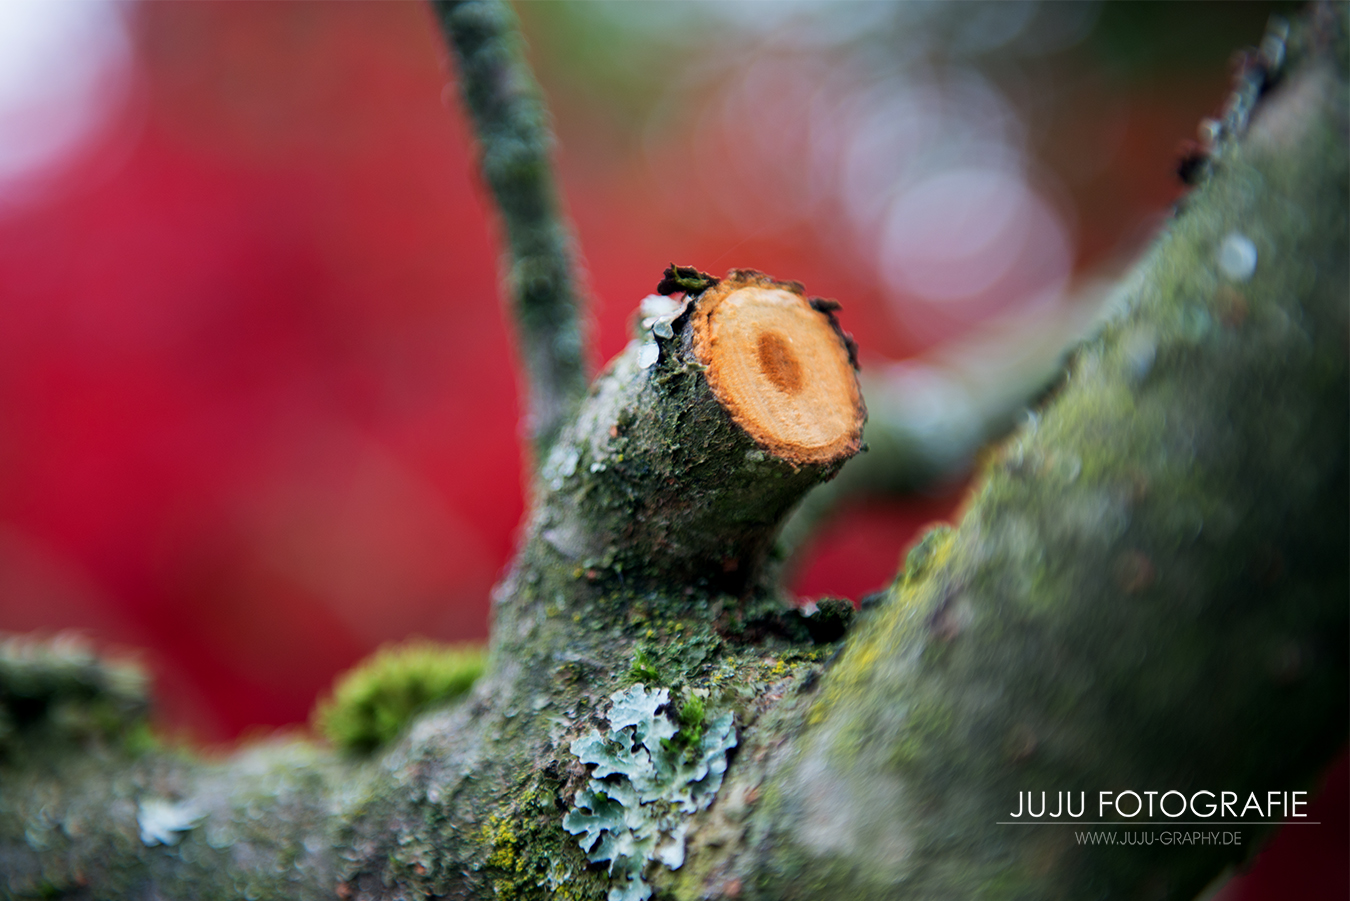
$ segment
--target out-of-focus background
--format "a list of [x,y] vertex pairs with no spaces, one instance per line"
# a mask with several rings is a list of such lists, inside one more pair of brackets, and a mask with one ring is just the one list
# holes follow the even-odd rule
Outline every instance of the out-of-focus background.
[[[208,742],[302,721],[336,674],[383,642],[415,634],[448,641],[485,638],[491,587],[509,557],[523,505],[515,359],[499,304],[496,229],[430,12],[418,3],[108,3],[0,2],[0,631],[81,629],[102,647],[136,648],[157,676],[166,728]],[[1006,3],[523,3],[519,9],[557,125],[561,181],[585,259],[599,363],[624,346],[633,309],[671,261],[715,272],[752,266],[842,301],[866,371],[908,377],[935,417],[973,399],[932,380],[925,359],[1011,381],[1037,364],[1011,336],[1083,319],[1084,300],[1140,251],[1184,189],[1174,174],[1179,144],[1223,103],[1233,50],[1259,41],[1271,4]],[[964,486],[959,466],[922,496],[850,506],[811,545],[795,590],[858,597],[887,583],[917,528],[956,509]],[[1225,898],[1347,897],[1346,767],[1342,759],[1319,813],[1337,824],[1285,831],[1255,873],[1226,890]]]

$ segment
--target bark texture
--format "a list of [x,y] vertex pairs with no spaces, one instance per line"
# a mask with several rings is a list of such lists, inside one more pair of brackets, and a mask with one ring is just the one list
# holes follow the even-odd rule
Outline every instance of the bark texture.
[[[490,667],[466,701],[420,719],[391,749],[352,759],[291,741],[260,746],[209,762],[138,740],[135,696],[86,669],[17,682],[4,666],[11,720],[0,764],[0,898],[618,898],[651,889],[661,898],[1188,898],[1252,848],[1077,847],[1067,827],[1000,827],[1020,791],[1304,788],[1346,736],[1349,344],[1346,6],[1322,7],[1289,44],[1292,66],[1254,111],[1246,138],[1224,143],[1175,222],[1120,290],[1117,318],[1079,350],[1055,398],[992,458],[958,528],[933,532],[915,548],[893,590],[836,644],[846,613],[790,614],[756,565],[791,499],[828,473],[764,458],[707,405],[698,370],[683,363],[675,320],[650,367],[639,341],[600,379],[542,467],[525,545],[497,595]],[[715,802],[679,824],[687,846],[678,870],[669,854],[636,864],[641,880],[618,883],[562,826],[594,781],[573,747],[621,721],[618,698],[638,684],[667,691],[675,739],[695,746],[702,725],[734,717],[736,745]],[[631,807],[633,836],[656,808]],[[735,568],[705,533],[721,533]]]
[[[995,455],[958,528],[929,534],[884,605],[869,617],[827,679],[804,738],[777,753],[761,790],[772,800],[755,813],[746,869],[764,897],[1190,897],[1250,848],[1141,849],[1077,846],[1070,827],[999,827],[1017,808],[1018,791],[1085,791],[1093,806],[1100,790],[1273,790],[1304,787],[1345,738],[1347,697],[1347,384],[1347,190],[1345,57],[1341,49],[1288,77],[1255,113],[1246,140],[1218,152],[1212,178],[1188,198],[1178,219],[1118,298],[1119,314],[1100,336],[1079,348],[1054,402]],[[1225,256],[1235,247],[1255,248],[1254,262]]]
[[585,406],[546,460],[540,475],[542,499],[531,517],[526,557],[533,559],[536,545],[554,556],[548,566],[579,568],[593,581],[602,577],[628,586],[715,585],[737,595],[755,586],[780,521],[809,488],[831,477],[859,449],[863,411],[846,343],[829,314],[809,308],[802,297],[803,315],[817,320],[813,332],[831,342],[853,388],[841,402],[854,426],[847,441],[818,460],[802,460],[796,446],[769,447],[751,437],[709,384],[706,349],[699,348],[705,309],[727,285],[774,283],[757,273],[734,271],[728,280],[648,318],[640,336],[598,377]]

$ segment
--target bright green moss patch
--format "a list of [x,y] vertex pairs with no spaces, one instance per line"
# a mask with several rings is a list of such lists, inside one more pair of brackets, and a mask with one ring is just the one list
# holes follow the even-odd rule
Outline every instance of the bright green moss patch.
[[701,741],[703,736],[707,718],[707,711],[703,698],[695,694],[691,694],[680,709],[679,718],[679,726],[680,730],[676,737],[682,737],[688,746],[697,746]]
[[666,682],[656,667],[647,648],[639,645],[635,651],[632,665],[629,672],[629,678],[633,681],[656,685],[660,685]]
[[394,739],[416,714],[434,705],[446,703],[466,693],[485,668],[486,648],[470,645],[448,645],[419,641],[383,647],[356,667],[338,678],[331,697],[320,702],[312,716],[317,730],[336,746],[345,750],[366,753]]

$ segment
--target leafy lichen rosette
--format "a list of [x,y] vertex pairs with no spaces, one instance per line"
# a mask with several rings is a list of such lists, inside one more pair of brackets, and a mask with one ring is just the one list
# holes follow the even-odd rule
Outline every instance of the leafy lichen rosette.
[[594,729],[572,742],[570,749],[582,762],[595,765],[590,781],[576,796],[575,807],[564,816],[563,827],[576,836],[591,862],[608,862],[612,884],[607,901],[645,901],[652,893],[643,873],[653,860],[675,870],[683,864],[685,836],[689,816],[709,806],[721,785],[727,766],[727,752],[737,744],[732,713],[726,712],[704,721],[701,734],[680,736],[680,727],[669,717],[669,690],[649,691],[639,684],[613,694],[606,732]]

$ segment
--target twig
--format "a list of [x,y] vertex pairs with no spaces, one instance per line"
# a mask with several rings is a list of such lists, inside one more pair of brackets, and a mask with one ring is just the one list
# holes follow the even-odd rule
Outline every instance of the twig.
[[437,17],[458,64],[462,96],[473,121],[481,150],[481,168],[503,218],[509,254],[508,290],[527,375],[527,418],[537,466],[544,458],[565,418],[584,394],[587,386],[586,340],[577,288],[572,241],[553,181],[549,153],[551,138],[541,93],[525,59],[516,17],[502,0],[432,0]]

